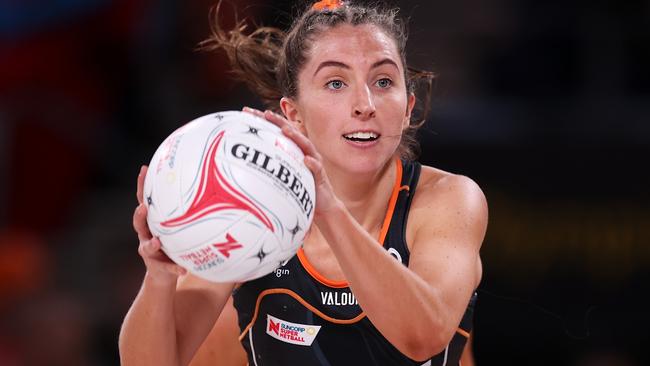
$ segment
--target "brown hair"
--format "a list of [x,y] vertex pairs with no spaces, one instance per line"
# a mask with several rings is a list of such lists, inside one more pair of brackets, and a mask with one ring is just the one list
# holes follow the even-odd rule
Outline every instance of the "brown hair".
[[[378,4],[366,5],[344,3],[340,7],[319,9],[309,6],[294,21],[287,32],[271,27],[258,27],[250,33],[245,20],[237,21],[234,29],[226,31],[220,25],[218,20],[221,4],[221,0],[213,10],[212,36],[200,44],[200,49],[211,51],[223,48],[230,61],[235,78],[245,82],[248,87],[261,98],[263,103],[271,110],[279,111],[279,102],[282,97],[298,97],[297,81],[299,72],[305,63],[311,42],[319,33],[342,24],[358,25],[367,24],[375,25],[395,40],[405,71],[405,79],[407,83],[407,93],[414,93],[417,99],[416,103],[417,109],[421,111],[419,118],[413,114],[409,126],[404,132],[398,150],[401,158],[411,160],[415,158],[418,145],[415,136],[418,129],[424,122],[429,111],[434,73],[427,71],[420,71],[406,65],[406,49],[407,33],[405,23],[398,15],[398,10]],[[417,98],[421,91],[425,93],[422,98]]]

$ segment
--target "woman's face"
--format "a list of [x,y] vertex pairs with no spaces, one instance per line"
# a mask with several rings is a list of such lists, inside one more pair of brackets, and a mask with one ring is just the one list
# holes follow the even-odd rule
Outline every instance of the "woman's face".
[[312,43],[306,62],[298,76],[298,95],[295,100],[283,99],[282,106],[287,118],[295,123],[310,139],[322,156],[326,167],[333,167],[356,173],[371,172],[381,168],[395,153],[399,145],[403,129],[408,125],[415,97],[407,95],[404,77],[404,68],[394,40],[374,25],[341,25],[320,33]]

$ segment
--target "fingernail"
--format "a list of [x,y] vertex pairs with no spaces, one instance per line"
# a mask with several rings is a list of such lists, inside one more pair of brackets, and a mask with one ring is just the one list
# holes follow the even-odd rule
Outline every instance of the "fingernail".
[[251,111],[251,108],[247,107],[249,106],[244,106],[242,109],[242,110],[247,112]]
[[139,172],[138,176],[139,175],[142,175],[143,174],[144,166],[145,165],[141,165]]

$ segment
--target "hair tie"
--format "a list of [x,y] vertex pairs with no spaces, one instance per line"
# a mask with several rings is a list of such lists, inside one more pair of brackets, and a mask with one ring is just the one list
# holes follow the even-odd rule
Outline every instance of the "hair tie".
[[343,6],[344,2],[340,0],[322,0],[313,4],[312,9],[313,10],[321,11],[325,10],[329,10],[332,11],[337,9]]

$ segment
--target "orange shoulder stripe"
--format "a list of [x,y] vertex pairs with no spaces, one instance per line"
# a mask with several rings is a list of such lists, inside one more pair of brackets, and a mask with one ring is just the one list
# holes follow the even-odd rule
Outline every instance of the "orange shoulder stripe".
[[327,278],[318,271],[309,261],[304,253],[302,246],[298,251],[297,254],[299,260],[304,269],[315,279],[322,284],[334,288],[343,288],[348,287],[347,281],[340,281],[332,280]]
[[465,337],[465,338],[469,338],[470,337],[470,333],[459,327],[456,332]]
[[388,207],[380,233],[379,237],[379,241],[380,245],[383,245],[385,238],[387,234],[394,211],[396,202],[400,191],[404,188],[399,186],[401,184],[403,169],[400,159],[395,159],[396,165],[396,175],[391,196],[389,202]]
[[[386,214],[383,221],[378,240],[380,245],[383,245],[385,238],[387,234],[394,211],[396,202],[400,191],[409,188],[408,186],[400,186],[402,178],[403,169],[400,159],[395,159],[396,169],[396,174],[394,183]],[[301,247],[297,253],[299,261],[303,267],[313,278],[322,284],[334,288],[341,288],[348,287],[348,282],[328,279],[317,270],[309,261]]]

